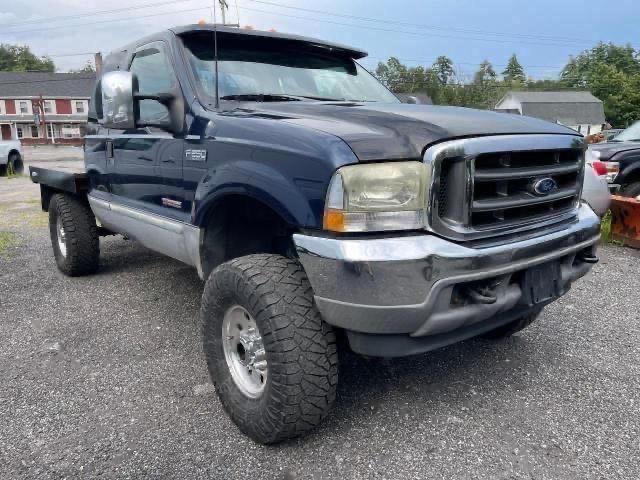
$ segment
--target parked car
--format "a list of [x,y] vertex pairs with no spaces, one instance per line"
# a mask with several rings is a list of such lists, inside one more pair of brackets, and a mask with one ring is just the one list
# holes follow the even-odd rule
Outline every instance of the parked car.
[[19,140],[0,140],[0,176],[4,176],[8,173],[22,173],[24,169],[21,144]]
[[608,211],[611,200],[611,196],[606,178],[607,177],[599,175],[592,163],[587,160],[585,171],[582,194],[582,199],[589,204],[596,214],[601,218]]
[[356,62],[367,54],[360,50],[305,37],[208,25],[174,28],[129,44],[107,57],[92,102],[85,148],[85,171],[78,174],[32,167],[31,178],[41,185],[42,207],[48,212],[52,246],[58,269],[70,276],[91,274],[99,268],[99,235],[118,233],[195,267],[205,283],[201,311],[203,345],[209,372],[223,407],[242,431],[258,442],[271,443],[301,435],[322,421],[334,403],[338,378],[338,337],[357,354],[388,357],[418,354],[479,335],[502,339],[530,325],[546,305],[561,297],[596,261],[600,219],[580,198],[586,142],[581,135],[565,127],[536,119],[461,108],[403,104]]
[[599,175],[606,179],[611,190],[618,191],[622,196],[635,197],[640,196],[640,121],[638,121],[612,139],[605,143],[595,144],[590,146],[586,155],[587,161],[591,163]]

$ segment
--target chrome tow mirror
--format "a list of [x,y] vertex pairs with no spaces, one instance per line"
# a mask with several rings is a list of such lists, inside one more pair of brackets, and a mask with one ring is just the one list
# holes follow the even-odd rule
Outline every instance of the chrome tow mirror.
[[101,79],[102,101],[102,116],[99,122],[107,128],[127,130],[136,128],[136,120],[134,96],[137,92],[137,82],[135,77],[131,72],[125,71],[113,71],[104,74]]

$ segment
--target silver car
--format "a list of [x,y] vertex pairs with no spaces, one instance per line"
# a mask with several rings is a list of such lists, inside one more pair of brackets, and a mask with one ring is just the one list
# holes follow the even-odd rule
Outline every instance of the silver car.
[[585,174],[583,184],[582,199],[589,204],[596,214],[601,217],[608,211],[611,198],[609,191],[607,180],[605,175],[598,175],[592,163],[598,159],[592,155],[590,150],[587,150],[586,157]]

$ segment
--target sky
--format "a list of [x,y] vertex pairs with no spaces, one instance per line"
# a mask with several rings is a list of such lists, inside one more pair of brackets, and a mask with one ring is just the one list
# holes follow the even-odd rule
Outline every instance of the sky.
[[[600,41],[628,44],[640,49],[640,0],[618,0],[610,4],[594,0],[392,0],[228,0],[227,22],[260,29],[299,34],[350,45],[368,51],[370,56],[361,63],[370,70],[390,56],[395,56],[408,65],[430,65],[437,56],[446,55],[453,60],[460,77],[470,77],[484,59],[488,59],[499,73],[503,69],[510,55],[515,53],[529,76],[536,78],[555,78],[569,57],[593,46]],[[106,53],[142,36],[172,26],[212,20],[212,7],[216,0],[56,0],[0,0],[0,43],[29,45],[36,55],[51,55],[59,71],[82,67],[98,51]],[[217,21],[222,20],[217,9]]]

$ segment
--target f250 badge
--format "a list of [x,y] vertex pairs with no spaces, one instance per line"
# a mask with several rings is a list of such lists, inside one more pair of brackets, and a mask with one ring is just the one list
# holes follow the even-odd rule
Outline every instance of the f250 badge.
[[185,158],[187,161],[202,162],[206,162],[207,154],[207,149],[186,149],[185,152]]

